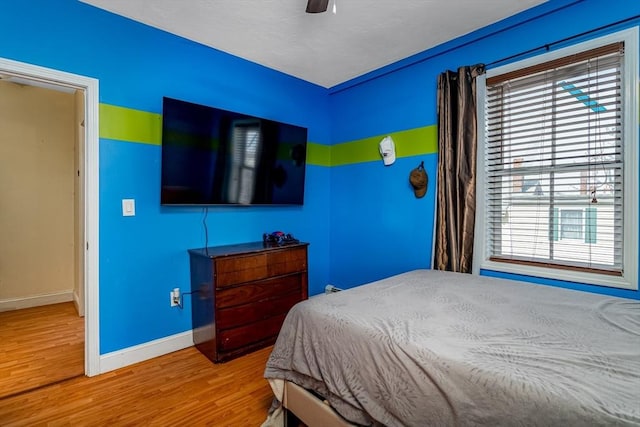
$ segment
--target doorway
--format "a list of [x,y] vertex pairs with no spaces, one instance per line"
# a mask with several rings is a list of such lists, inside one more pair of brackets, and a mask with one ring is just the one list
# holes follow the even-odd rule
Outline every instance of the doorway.
[[[70,93],[74,98],[77,118],[74,138],[76,146],[74,150],[74,162],[72,171],[75,175],[74,200],[78,201],[70,209],[74,212],[72,230],[74,245],[72,252],[73,265],[72,280],[74,282],[73,303],[78,314],[84,314],[82,325],[84,332],[83,358],[84,364],[82,371],[85,375],[91,376],[100,374],[98,304],[98,227],[99,187],[98,172],[99,168],[98,143],[98,81],[91,78],[0,58],[0,77],[15,84]],[[37,246],[32,251],[32,262],[37,263],[46,253],[39,252]],[[54,303],[61,302],[55,300],[59,293],[53,292],[50,296]],[[46,203],[42,209],[46,213]]]
[[84,107],[82,91],[33,81],[14,76],[0,75],[0,250],[0,337],[3,349],[3,362],[0,366],[0,398],[11,392],[19,392],[83,374],[84,366],[82,351],[84,335],[79,317],[84,314],[83,285],[81,275],[84,253],[76,250],[83,240],[79,217],[81,213],[82,193],[78,192],[79,184],[78,153],[82,135],[77,129],[83,126]]

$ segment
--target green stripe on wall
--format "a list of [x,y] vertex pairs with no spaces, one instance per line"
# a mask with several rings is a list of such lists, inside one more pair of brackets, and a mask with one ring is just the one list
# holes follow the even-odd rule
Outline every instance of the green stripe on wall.
[[[99,107],[100,121],[100,138],[157,145],[161,145],[162,115],[158,114],[101,103]],[[307,164],[328,167],[381,160],[377,145],[385,135],[342,143],[332,146],[309,142],[307,146]],[[434,125],[415,129],[390,133],[395,143],[396,157],[407,157],[433,153],[437,153],[437,127]]]
[[99,106],[99,115],[100,125],[99,134],[101,138],[133,142],[157,145],[161,145],[161,131],[162,127],[161,114],[153,113],[110,105],[101,103]]
[[[100,138],[157,145],[161,144],[162,114],[153,113],[106,104],[101,103],[99,106],[100,122]],[[320,166],[330,166],[331,154],[331,147],[324,145],[309,142],[307,148],[307,163]]]
[[331,146],[309,142],[307,145],[307,163],[312,165],[330,167],[331,165],[331,154],[332,148]]
[[[393,138],[395,145],[396,153],[396,157],[407,157],[435,153],[437,152],[437,125],[423,127],[404,131],[387,134]],[[386,134],[379,136],[338,144],[331,147],[331,166],[344,165],[381,160],[381,156],[379,152],[378,144]]]

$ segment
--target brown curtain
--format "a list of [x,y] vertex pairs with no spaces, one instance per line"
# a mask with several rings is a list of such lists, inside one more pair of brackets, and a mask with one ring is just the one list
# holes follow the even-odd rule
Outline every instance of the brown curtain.
[[484,73],[484,65],[459,67],[458,72],[446,71],[438,77],[438,175],[437,208],[434,269],[458,272],[471,273],[472,267],[475,217],[477,124],[476,113],[476,77]]

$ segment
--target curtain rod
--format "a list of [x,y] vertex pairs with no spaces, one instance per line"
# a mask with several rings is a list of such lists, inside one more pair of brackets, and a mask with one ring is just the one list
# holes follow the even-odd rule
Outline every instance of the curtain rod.
[[543,49],[549,51],[551,47],[569,41],[604,30],[613,27],[638,19],[640,15],[635,15],[630,17],[605,25],[577,34],[543,45],[506,57],[491,62],[485,65],[488,67],[527,55]]

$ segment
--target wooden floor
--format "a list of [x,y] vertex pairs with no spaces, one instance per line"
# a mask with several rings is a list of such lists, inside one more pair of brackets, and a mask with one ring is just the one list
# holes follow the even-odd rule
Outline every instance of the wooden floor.
[[272,399],[271,389],[263,376],[264,369],[271,347],[250,354],[223,364],[213,364],[193,347],[93,377],[81,377],[8,398],[0,399],[0,427],[37,425],[66,426],[258,426],[264,421]]
[[4,397],[84,374],[84,319],[79,317],[72,302],[4,312],[0,312],[0,398]]

